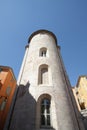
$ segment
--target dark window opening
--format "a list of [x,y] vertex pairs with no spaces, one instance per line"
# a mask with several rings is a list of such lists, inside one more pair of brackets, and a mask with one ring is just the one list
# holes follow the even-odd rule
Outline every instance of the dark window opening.
[[47,57],[47,48],[44,48],[44,47],[40,49],[40,51],[39,55],[42,57]]
[[0,68],[0,72],[4,71],[2,70],[4,69]]
[[83,102],[84,103],[80,103],[81,110],[85,109],[85,103]]
[[41,53],[42,58],[43,57],[46,57],[46,50],[43,50]]

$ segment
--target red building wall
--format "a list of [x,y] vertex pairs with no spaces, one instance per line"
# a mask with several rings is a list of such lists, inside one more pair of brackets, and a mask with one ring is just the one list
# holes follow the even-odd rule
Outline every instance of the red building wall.
[[0,130],[3,130],[4,125],[9,111],[12,100],[16,87],[16,80],[13,72],[11,68],[9,67],[0,66]]

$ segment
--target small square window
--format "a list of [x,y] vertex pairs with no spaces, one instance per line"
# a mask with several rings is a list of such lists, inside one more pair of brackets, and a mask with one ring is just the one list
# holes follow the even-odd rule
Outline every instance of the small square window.
[[39,56],[44,57],[48,56],[47,55],[47,48],[41,48],[39,54]]
[[41,56],[43,57],[46,57],[46,50],[45,50],[41,52]]

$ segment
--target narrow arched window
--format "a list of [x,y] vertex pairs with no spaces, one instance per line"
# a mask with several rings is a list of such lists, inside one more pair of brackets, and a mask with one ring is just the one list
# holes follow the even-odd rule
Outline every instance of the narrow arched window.
[[[51,96],[49,94],[45,93],[41,95],[40,96],[37,101],[36,110],[36,130],[44,129],[42,130],[47,129],[52,129],[53,124],[53,120],[51,119],[57,119],[52,117],[54,116],[55,118],[55,114],[51,113],[54,112],[55,112],[54,109],[53,105],[54,106],[53,102],[52,104]],[[52,112],[52,108],[53,106],[53,111]]]
[[46,98],[42,100],[41,103],[41,127],[49,127],[51,125],[50,122],[50,100]]
[[41,84],[47,84],[48,82],[48,68],[42,68],[41,71]]
[[39,81],[38,83],[41,84],[48,84],[49,82],[48,67],[48,65],[41,65],[39,68],[39,79],[38,77]]
[[40,54],[38,54],[42,57],[47,57],[47,48],[41,48],[40,50]]

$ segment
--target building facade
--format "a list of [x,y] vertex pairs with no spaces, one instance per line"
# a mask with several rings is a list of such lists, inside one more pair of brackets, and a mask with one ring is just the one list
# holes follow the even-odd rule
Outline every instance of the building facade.
[[87,76],[86,75],[84,76],[80,76],[78,80],[77,84],[75,88],[76,93],[77,97],[81,110],[82,110],[87,108]]
[[75,97],[77,103],[78,109],[80,112],[82,116],[83,120],[86,130],[87,130],[87,75],[83,75],[85,76],[79,76],[76,86],[73,88],[73,90]]
[[15,102],[14,109],[9,127],[9,130],[48,130],[84,130],[84,126],[83,125],[78,111],[75,103],[74,98],[69,80],[65,70],[64,66],[60,52],[60,47],[57,43],[57,41],[56,37],[52,32],[45,30],[40,30],[38,31],[37,31],[32,34],[31,35],[28,40],[28,44],[26,47],[26,49],[24,57],[20,71],[18,81],[18,91]]
[[4,66],[0,66],[0,130],[3,130],[4,126],[6,122],[7,115],[8,115],[12,100],[13,96],[16,86],[16,80],[13,72],[11,68],[9,67]]

